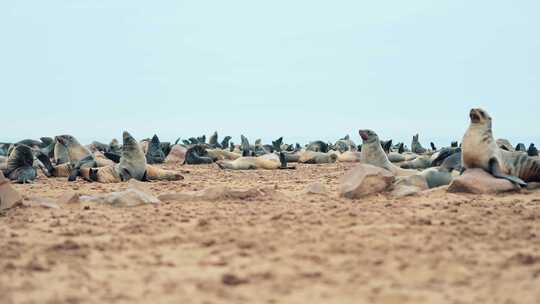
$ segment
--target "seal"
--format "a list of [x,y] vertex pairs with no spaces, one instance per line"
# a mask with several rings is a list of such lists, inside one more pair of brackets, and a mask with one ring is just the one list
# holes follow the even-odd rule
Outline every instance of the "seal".
[[184,177],[174,172],[147,165],[146,161],[146,157],[139,143],[133,138],[129,132],[123,131],[123,137],[122,154],[119,163],[114,165],[96,168],[81,168],[80,173],[83,178],[89,181],[93,181],[103,183],[113,183],[126,181],[130,179],[135,179],[140,181],[157,180],[180,180]]
[[213,159],[209,156],[207,151],[204,146],[200,145],[196,145],[191,147],[186,151],[184,164],[192,165],[199,164],[208,164],[213,163]]
[[419,172],[415,170],[409,170],[400,168],[393,164],[389,161],[387,156],[382,147],[378,135],[374,131],[367,129],[359,130],[359,134],[362,139],[361,159],[361,163],[368,164],[385,169],[399,176],[404,176],[413,175]]
[[319,140],[317,141],[310,142],[306,148],[307,151],[320,152],[325,153],[329,151],[329,149],[328,144],[322,141]]
[[155,133],[154,135],[148,144],[148,146],[146,152],[146,159],[148,164],[159,164],[164,162],[165,160],[165,155],[161,147],[161,144],[159,139],[157,135]]
[[464,169],[477,168],[483,169],[491,174],[495,177],[505,179],[523,187],[527,186],[527,182],[536,182],[540,181],[540,160],[529,157],[526,153],[506,151],[498,146],[493,136],[492,129],[492,119],[487,112],[479,108],[474,108],[469,111],[470,124],[463,138],[462,145],[462,162]]
[[283,169],[295,169],[295,167],[288,167],[285,155],[282,151],[279,155],[279,160],[265,156],[255,157],[241,157],[233,161],[221,161],[215,162],[221,169],[238,170],[247,170],[264,169],[268,170]]
[[34,157],[33,153],[32,148],[26,145],[22,144],[17,144],[10,147],[9,155],[6,164],[6,168],[2,171],[9,179],[17,183],[22,183],[22,184],[31,182],[37,178],[37,172],[33,165],[34,165]]
[[411,150],[413,153],[420,154],[427,152],[428,151],[424,148],[422,146],[419,141],[419,134],[417,134],[413,136],[413,137],[411,145]]
[[515,151],[518,151],[527,153],[527,149],[523,143],[518,143],[515,148]]
[[539,155],[538,151],[534,144],[535,143],[531,143],[527,151],[527,154],[532,157],[538,157]]
[[329,153],[310,151],[311,150],[307,150],[299,153],[300,156],[298,160],[299,163],[309,164],[313,164],[334,163],[338,158],[338,154],[334,152],[327,152]]
[[96,159],[89,149],[80,144],[76,138],[70,135],[60,135],[55,137],[56,141],[67,149],[67,153],[69,158],[69,162],[71,166],[71,172],[68,178],[68,181],[74,181],[79,174],[81,168],[90,168],[97,167]]

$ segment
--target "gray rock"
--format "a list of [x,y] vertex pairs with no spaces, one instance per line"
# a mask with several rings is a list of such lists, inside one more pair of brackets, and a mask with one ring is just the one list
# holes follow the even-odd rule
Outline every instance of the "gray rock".
[[424,176],[420,175],[411,175],[413,176],[402,177],[398,178],[394,184],[392,188],[391,195],[395,197],[403,197],[413,195],[425,190],[429,189],[428,184]]
[[370,165],[361,164],[345,173],[345,174],[340,180],[339,192],[340,196],[353,199],[358,198],[385,191],[390,187],[393,182],[395,177],[390,171]]
[[513,191],[519,190],[519,187],[507,180],[493,177],[492,175],[481,169],[475,168],[473,169],[467,169],[461,176],[454,178],[448,189],[448,192],[459,193],[492,194]]
[[22,197],[13,187],[10,183],[8,179],[4,177],[2,171],[0,171],[0,210],[4,210],[7,209],[12,208],[21,204],[22,202]]
[[328,192],[326,186],[318,182],[314,182],[316,183],[312,183],[307,186],[305,192],[308,194],[324,194]]
[[130,180],[128,188],[124,191],[114,192],[106,194],[101,195],[89,196],[84,196],[80,197],[81,201],[93,203],[102,203],[109,204],[115,207],[132,207],[149,204],[155,204],[160,203],[160,200],[153,195],[149,189],[140,182],[132,180]]

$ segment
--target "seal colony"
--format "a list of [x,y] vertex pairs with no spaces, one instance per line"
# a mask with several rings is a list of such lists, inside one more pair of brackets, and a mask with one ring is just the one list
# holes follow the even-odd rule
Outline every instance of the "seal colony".
[[427,185],[432,188],[450,184],[455,177],[470,169],[479,168],[499,179],[504,179],[524,188],[530,182],[540,182],[540,162],[534,142],[528,145],[519,142],[515,147],[506,139],[494,139],[492,132],[492,118],[483,109],[470,109],[470,125],[460,144],[456,141],[446,147],[438,148],[432,141],[427,149],[419,142],[420,134],[413,135],[410,150],[404,142],[394,144],[392,140],[381,140],[375,131],[361,128],[358,133],[361,144],[357,144],[348,134],[334,142],[318,140],[312,141],[303,146],[299,143],[285,143],[283,136],[266,145],[258,138],[252,144],[246,136],[240,135],[240,144],[234,144],[232,136],[225,136],[221,141],[217,131],[210,135],[207,143],[206,135],[190,137],[186,139],[178,138],[174,143],[162,142],[156,134],[149,138],[138,141],[126,130],[122,135],[122,145],[114,138],[107,144],[95,141],[88,145],[81,144],[74,136],[67,134],[41,138],[37,140],[25,139],[15,143],[0,143],[0,169],[7,178],[17,183],[34,183],[40,176],[66,178],[70,181],[81,179],[89,182],[112,183],[124,182],[133,179],[140,181],[179,181],[185,178],[180,173],[160,168],[156,164],[213,165],[222,170],[268,170],[297,169],[290,163],[321,164],[338,162],[367,164],[387,170],[401,180],[412,176],[424,178]]

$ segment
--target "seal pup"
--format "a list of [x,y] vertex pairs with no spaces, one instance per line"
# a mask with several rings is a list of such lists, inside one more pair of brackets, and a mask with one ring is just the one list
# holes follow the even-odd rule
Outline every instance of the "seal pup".
[[254,157],[241,157],[233,161],[221,161],[215,162],[221,169],[238,170],[247,170],[264,169],[268,170],[283,169],[295,169],[295,167],[289,167],[286,160],[285,155],[282,151],[279,155],[279,160],[271,159],[266,156]]
[[397,175],[405,176],[409,175],[413,175],[419,172],[415,170],[409,170],[400,168],[390,162],[380,143],[378,135],[374,131],[367,129],[363,130],[359,130],[359,134],[362,140],[361,163],[368,164],[385,169]]
[[534,144],[535,143],[531,143],[527,151],[527,154],[532,157],[538,157],[539,155],[538,151]]
[[476,168],[484,169],[495,177],[505,179],[523,187],[527,186],[527,182],[535,182],[540,181],[540,160],[530,157],[524,153],[507,151],[499,147],[494,139],[492,132],[492,119],[487,112],[479,108],[474,108],[469,111],[470,124],[463,138],[462,145],[462,163],[465,169]]
[[146,159],[148,164],[159,164],[164,162],[165,160],[165,155],[161,147],[161,144],[159,139],[157,135],[155,133],[148,144],[148,146],[146,152]]
[[28,146],[23,144],[16,144],[11,147],[8,153],[9,155],[6,162],[6,166],[3,172],[9,179],[17,183],[22,183],[22,184],[31,182],[37,178],[37,172],[34,166],[34,157],[32,149]]

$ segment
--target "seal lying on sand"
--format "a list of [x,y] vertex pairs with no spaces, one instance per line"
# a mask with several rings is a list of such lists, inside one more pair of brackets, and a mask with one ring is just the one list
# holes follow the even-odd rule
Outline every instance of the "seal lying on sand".
[[111,166],[96,168],[81,168],[80,173],[83,178],[89,181],[94,181],[104,183],[112,183],[126,181],[132,178],[140,181],[155,180],[180,180],[184,177],[172,171],[164,170],[146,164],[146,157],[139,143],[126,131],[123,131],[123,138],[122,155],[119,163]]
[[333,163],[337,161],[338,155],[335,153],[331,152],[327,153],[311,151],[310,150],[306,150],[299,153],[300,156],[298,160],[299,163],[310,164],[316,164]]
[[481,168],[490,173],[495,177],[505,179],[521,186],[527,186],[527,182],[536,182],[540,181],[540,160],[529,157],[526,153],[518,152],[510,152],[498,147],[493,137],[492,130],[492,119],[487,112],[478,108],[469,110],[470,125],[463,138],[462,147],[462,162],[465,169],[474,168]]
[[258,157],[241,157],[233,161],[219,161],[215,163],[222,169],[239,170],[264,169],[270,170],[275,169],[295,169],[295,167],[288,167],[285,155],[282,151],[279,156],[279,161],[275,159],[270,159],[262,156]]

